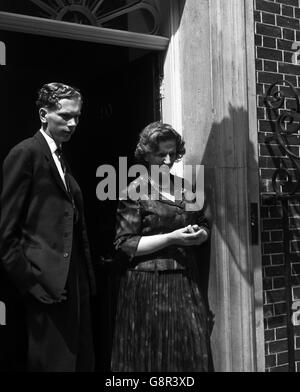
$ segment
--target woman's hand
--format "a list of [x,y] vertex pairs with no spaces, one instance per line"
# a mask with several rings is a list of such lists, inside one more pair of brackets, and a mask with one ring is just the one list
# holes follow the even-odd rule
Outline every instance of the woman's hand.
[[189,226],[179,229],[169,233],[153,235],[149,236],[142,236],[138,244],[135,256],[142,256],[150,254],[158,251],[171,245],[187,246],[191,246],[200,245],[208,238],[208,234],[205,229],[197,225]]
[[192,225],[194,226],[189,225],[189,226],[179,229],[176,230],[168,234],[169,238],[170,244],[185,246],[189,246],[200,245],[207,240],[208,236],[208,234],[206,230],[202,228],[197,225]]

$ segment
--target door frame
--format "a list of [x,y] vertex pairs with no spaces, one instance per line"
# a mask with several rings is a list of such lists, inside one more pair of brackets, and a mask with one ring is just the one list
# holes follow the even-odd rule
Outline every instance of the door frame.
[[258,131],[256,87],[255,47],[254,0],[250,1],[244,0],[246,17],[245,22],[247,47],[246,48],[247,63],[248,105],[249,139],[249,146],[251,144],[255,147],[253,151],[248,154],[254,153],[254,163],[250,158],[248,161],[248,194],[249,202],[257,206],[257,223],[258,239],[257,244],[250,246],[249,252],[252,260],[253,276],[253,283],[254,287],[253,291],[254,303],[256,339],[255,344],[256,370],[260,372],[265,372],[265,352],[263,302],[263,282],[262,278],[263,274],[262,263],[260,215],[260,203],[259,180],[258,159],[259,161],[258,150]]
[[[254,29],[254,1],[243,0],[240,6],[244,13],[244,28],[245,34],[243,38],[245,49],[244,57],[245,81],[248,112],[247,116],[248,124],[247,140],[244,142],[248,144],[247,175],[245,182],[247,187],[243,193],[243,197],[247,204],[247,223],[243,230],[247,237],[245,252],[248,259],[247,263],[252,272],[252,287],[247,291],[241,292],[241,297],[247,294],[248,309],[243,310],[241,305],[241,315],[250,314],[240,321],[243,326],[242,337],[250,340],[240,354],[245,358],[243,366],[244,371],[265,372],[264,333],[263,308],[262,265],[260,230],[259,224],[260,220],[259,213],[260,208],[259,189],[258,156],[257,116],[256,103],[256,83],[255,60]],[[183,121],[183,92],[189,87],[182,84],[184,70],[180,69],[184,49],[181,43],[181,26],[182,11],[180,7],[182,0],[171,2],[169,15],[170,31],[170,42],[166,54],[164,66],[164,77],[162,87],[162,115],[163,121],[171,123],[178,132],[182,133]],[[252,243],[250,224],[251,203],[255,203],[258,207],[258,214],[257,218],[258,224],[258,240],[256,244]],[[224,368],[234,370],[234,362],[231,357],[228,364]],[[238,356],[231,346],[227,355]],[[254,151],[254,160],[249,158],[253,151],[249,151],[252,144]],[[212,5],[211,1],[207,1],[209,9]],[[226,279],[229,286],[230,280],[229,274]],[[251,352],[247,351],[251,346]],[[178,171],[182,170],[179,165]],[[209,16],[203,14],[204,18]]]
[[60,21],[37,17],[5,12],[0,12],[0,29],[9,31],[53,37],[92,42],[110,45],[124,46],[132,48],[136,48],[161,51],[166,50],[169,42],[168,38],[156,35],[144,34],[120,30],[103,28]]

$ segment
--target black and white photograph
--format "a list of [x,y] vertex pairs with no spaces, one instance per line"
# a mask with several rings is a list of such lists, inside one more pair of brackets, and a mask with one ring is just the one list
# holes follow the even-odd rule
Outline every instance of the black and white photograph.
[[164,387],[199,388],[203,384],[202,373],[294,373],[300,371],[300,94],[300,93],[300,0],[0,0],[0,114],[2,135],[0,151],[0,373],[96,373],[102,376],[102,387],[135,389]]

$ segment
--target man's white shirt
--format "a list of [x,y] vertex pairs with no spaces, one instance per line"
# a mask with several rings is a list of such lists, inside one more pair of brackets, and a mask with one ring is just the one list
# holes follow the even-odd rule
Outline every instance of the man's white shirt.
[[58,157],[55,152],[57,149],[58,148],[54,140],[41,129],[40,130],[41,134],[43,135],[50,149],[51,153],[61,178],[64,184],[66,189],[67,189],[65,178],[62,168],[61,164]]

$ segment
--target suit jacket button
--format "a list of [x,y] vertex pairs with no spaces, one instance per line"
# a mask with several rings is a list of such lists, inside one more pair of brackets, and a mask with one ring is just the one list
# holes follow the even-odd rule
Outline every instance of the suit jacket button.
[[63,258],[67,258],[69,255],[68,251],[67,253],[66,251],[63,256],[65,257]]

